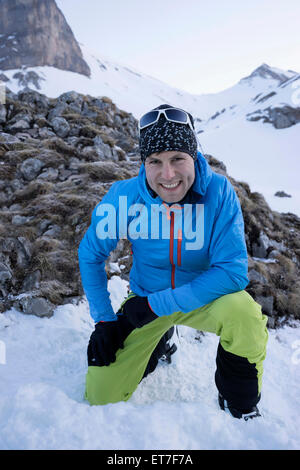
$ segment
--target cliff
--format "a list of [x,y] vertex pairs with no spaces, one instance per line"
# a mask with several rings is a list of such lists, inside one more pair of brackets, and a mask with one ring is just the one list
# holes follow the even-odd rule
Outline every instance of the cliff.
[[16,69],[24,67],[43,66],[52,66],[60,69],[79,73],[88,76],[90,75],[90,68],[84,60],[79,46],[62,13],[58,8],[54,0],[0,0],[0,69],[5,70]]

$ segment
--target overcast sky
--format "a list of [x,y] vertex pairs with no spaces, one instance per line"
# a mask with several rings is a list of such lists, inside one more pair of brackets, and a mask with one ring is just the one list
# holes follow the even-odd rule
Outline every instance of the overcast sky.
[[290,69],[300,72],[300,0],[124,0],[56,0],[57,5],[61,9],[77,40],[96,51],[99,57],[103,56],[127,65],[173,86],[195,94],[209,93],[223,90],[233,85],[263,63],[286,70]]

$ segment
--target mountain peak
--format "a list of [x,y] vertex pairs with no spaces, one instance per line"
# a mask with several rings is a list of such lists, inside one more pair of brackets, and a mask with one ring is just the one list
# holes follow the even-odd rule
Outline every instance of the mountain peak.
[[242,80],[248,80],[253,78],[258,77],[265,79],[270,79],[278,81],[279,83],[280,84],[291,78],[293,76],[297,74],[297,73],[290,70],[289,71],[285,71],[281,69],[269,66],[268,64],[264,63],[258,67],[248,76],[243,78]]
[[46,66],[52,66],[62,70],[70,71],[85,75],[90,77],[90,71],[89,67],[83,58],[81,50],[75,38],[71,29],[67,23],[63,14],[57,6],[55,0],[0,0],[0,69],[3,70],[17,69],[23,67]]

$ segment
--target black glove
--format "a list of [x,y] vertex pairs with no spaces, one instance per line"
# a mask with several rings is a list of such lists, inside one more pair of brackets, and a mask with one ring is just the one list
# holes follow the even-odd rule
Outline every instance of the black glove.
[[116,353],[119,348],[123,349],[125,336],[120,325],[120,321],[114,321],[100,322],[95,325],[95,329],[90,338],[87,351],[88,359],[88,366],[107,366],[111,363],[115,362],[116,358]]
[[132,296],[123,304],[122,311],[130,323],[136,328],[140,328],[146,324],[158,318],[158,317],[151,309],[148,303],[148,297]]

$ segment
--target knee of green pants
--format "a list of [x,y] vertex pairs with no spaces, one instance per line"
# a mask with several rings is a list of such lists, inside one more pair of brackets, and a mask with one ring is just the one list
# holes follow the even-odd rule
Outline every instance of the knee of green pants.
[[217,319],[216,332],[220,337],[221,344],[225,350],[234,354],[247,358],[250,362],[255,363],[260,361],[264,358],[268,335],[266,325],[267,321],[267,317],[262,314],[261,307],[246,291],[241,291],[224,296],[215,301],[220,303],[219,308],[219,313]]
[[225,295],[202,307],[188,313],[178,312],[174,314],[176,324],[180,324],[201,330],[216,333],[220,338],[221,344],[225,350],[234,354],[245,357],[254,362],[261,357],[262,352],[265,348],[267,340],[267,332],[266,327],[267,317],[262,314],[260,305],[245,291],[239,291],[234,293]]
[[116,357],[116,361],[108,366],[98,367],[89,365],[86,377],[85,399],[92,405],[103,405],[128,400],[136,389],[143,375],[151,355],[162,335],[173,325],[171,317],[161,317],[142,327],[133,330],[124,342],[124,349],[117,350]]

